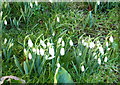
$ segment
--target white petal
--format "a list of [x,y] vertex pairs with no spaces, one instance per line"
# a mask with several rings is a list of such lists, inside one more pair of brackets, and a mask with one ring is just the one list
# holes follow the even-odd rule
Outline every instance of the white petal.
[[107,62],[107,57],[105,57],[104,60],[104,62]]
[[43,57],[44,53],[44,49],[40,48],[40,53]]
[[33,44],[30,38],[28,41],[28,45],[29,47],[33,47]]
[[98,58],[98,64],[101,64],[101,60],[102,59]]
[[73,41],[71,39],[69,43],[70,43],[70,46],[73,46]]
[[109,38],[110,42],[113,42],[113,37],[112,36]]
[[30,52],[28,56],[30,60],[31,58],[32,60],[32,56]]
[[60,53],[62,56],[66,53],[65,52],[64,48],[61,48]]
[[84,66],[82,65],[81,67],[81,71],[84,72],[85,70]]

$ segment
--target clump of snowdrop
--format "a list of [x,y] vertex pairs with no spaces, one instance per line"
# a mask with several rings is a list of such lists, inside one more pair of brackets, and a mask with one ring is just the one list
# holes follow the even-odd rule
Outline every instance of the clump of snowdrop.
[[109,39],[111,43],[112,41],[113,43],[113,37],[111,35]]
[[101,62],[101,59],[99,57],[98,59],[98,63],[100,66]]
[[32,57],[32,54],[30,53],[29,52],[28,57],[31,61]]
[[85,70],[84,65],[81,66],[81,71],[84,72]]
[[73,47],[73,41],[71,39],[69,43],[71,47],[72,45]]
[[28,42],[28,46],[31,47],[33,47],[33,44],[30,38],[29,38]]

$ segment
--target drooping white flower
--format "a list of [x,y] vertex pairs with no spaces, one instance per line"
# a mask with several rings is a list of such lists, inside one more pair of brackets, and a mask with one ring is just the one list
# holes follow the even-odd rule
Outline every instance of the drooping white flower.
[[49,42],[47,42],[47,46],[50,47],[51,45],[51,43]]
[[54,2],[52,0],[48,0],[52,3]]
[[60,22],[60,20],[58,16],[57,18],[57,22]]
[[11,43],[9,44],[9,48],[10,48],[15,44]]
[[84,72],[85,70],[84,66],[82,65],[81,67],[81,71]]
[[97,4],[100,5],[100,0],[97,0]]
[[81,54],[83,53],[79,52],[79,56],[83,55]]
[[88,43],[86,42],[83,43],[84,46],[89,47]]
[[32,54],[30,53],[29,52],[28,57],[31,61],[32,57]]
[[53,31],[52,36],[55,36],[55,32],[54,33]]
[[7,25],[7,21],[5,20],[4,19],[4,24]]
[[62,37],[58,39],[58,43],[61,43],[62,39]]
[[40,48],[40,53],[43,57],[44,53],[44,49]]
[[2,18],[3,11],[2,12],[1,10],[0,15]]
[[97,55],[95,55],[94,59],[97,59]]
[[38,48],[35,50],[37,51],[37,55],[40,55],[40,52]]
[[58,62],[57,65],[58,69],[60,66],[60,64]]
[[103,55],[104,54],[104,50],[101,45],[99,48],[100,53]]
[[90,43],[89,47],[92,48],[96,47],[95,46],[94,42],[90,42]]
[[96,44],[97,44],[98,47],[101,45],[99,39]]
[[84,40],[82,40],[82,45],[84,42]]
[[69,43],[71,47],[72,45],[73,47],[73,41],[71,39]]
[[7,43],[7,39],[5,38],[4,40],[4,44],[6,44]]
[[101,60],[102,59],[98,58],[98,64],[101,64]]
[[48,60],[50,60],[56,57],[53,55],[50,57],[46,59]]
[[60,53],[62,56],[66,53],[65,52],[64,48],[61,48]]
[[36,53],[36,49],[34,48],[32,48],[32,51]]
[[108,47],[108,42],[106,42],[106,47]]
[[36,0],[35,3],[36,6],[38,6],[38,1]]
[[29,38],[28,42],[28,46],[31,47],[33,47],[33,44],[30,38]]
[[97,54],[94,52],[93,55],[94,56]]
[[65,44],[65,43],[66,42],[62,41],[62,45],[64,48]]
[[30,7],[33,8],[33,5],[31,1],[30,3]]
[[49,47],[49,54],[53,56],[54,56],[55,52],[54,53],[54,48],[53,47]]
[[104,59],[104,62],[107,62],[108,58],[106,56]]
[[109,39],[111,43],[112,41],[113,43],[113,37],[111,35]]
[[106,50],[109,51],[111,49],[109,48]]
[[43,40],[40,40],[40,44],[45,48],[46,48],[46,45]]

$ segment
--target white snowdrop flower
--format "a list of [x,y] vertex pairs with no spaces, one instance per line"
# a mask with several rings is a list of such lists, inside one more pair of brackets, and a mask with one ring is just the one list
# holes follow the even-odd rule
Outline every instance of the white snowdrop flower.
[[94,52],[93,55],[94,56],[97,54]]
[[1,10],[0,15],[2,18],[3,11],[2,12]]
[[7,39],[5,38],[4,40],[4,44],[6,44],[7,43]]
[[31,47],[33,47],[33,44],[30,38],[29,38],[28,42],[28,46]]
[[60,53],[62,56],[66,53],[65,52],[64,48],[61,48]]
[[31,49],[33,50],[31,51],[36,52],[36,49],[34,48]]
[[54,48],[53,47],[49,47],[49,54],[53,56],[54,56]]
[[83,43],[84,46],[89,47],[88,43],[86,42]]
[[5,20],[4,19],[4,24],[7,25],[7,21]]
[[58,69],[60,66],[60,64],[58,62],[57,65]]
[[57,22],[60,22],[60,20],[58,16],[57,18]]
[[51,45],[51,43],[49,42],[47,42],[47,46],[50,47]]
[[106,47],[108,47],[108,42],[106,42]]
[[93,58],[96,59],[97,59],[97,55]]
[[56,57],[53,55],[50,57],[46,59],[48,60],[50,60]]
[[73,47],[73,41],[71,39],[69,43],[71,47],[72,45]]
[[40,53],[43,57],[44,53],[44,49],[40,48]]
[[110,49],[111,48],[106,49],[109,51]]
[[32,57],[32,54],[30,53],[29,52],[28,57],[31,61]]
[[52,3],[54,2],[52,0],[48,0]]
[[90,42],[90,46],[88,47],[93,48],[95,47],[95,46],[94,42]]
[[80,56],[83,54],[80,52],[79,55]]
[[82,65],[81,67],[81,71],[84,72],[85,70],[84,66]]
[[100,0],[97,0],[97,4],[100,5]]
[[65,44],[65,43],[66,42],[62,41],[62,45],[64,48]]
[[82,40],[82,45],[84,42],[84,40]]
[[36,0],[35,3],[36,6],[38,6],[38,1]]
[[10,43],[9,48],[10,48],[15,44],[12,43]]
[[33,5],[31,1],[30,3],[30,7],[33,8]]
[[37,55],[41,55],[40,54],[39,52],[40,52],[38,48],[36,49]]
[[101,60],[102,59],[98,58],[98,64],[101,64]]
[[40,44],[45,48],[46,48],[46,45],[43,40],[40,40]]
[[99,39],[97,42],[97,46],[100,46],[101,45]]
[[113,43],[113,37],[111,35],[109,39],[111,43],[112,41]]
[[99,48],[100,53],[103,55],[104,54],[104,50],[101,45]]
[[106,56],[104,59],[104,62],[107,62],[108,58]]
[[48,59],[48,55],[45,55],[45,59],[47,60]]
[[62,37],[58,39],[58,43],[61,43],[62,39]]

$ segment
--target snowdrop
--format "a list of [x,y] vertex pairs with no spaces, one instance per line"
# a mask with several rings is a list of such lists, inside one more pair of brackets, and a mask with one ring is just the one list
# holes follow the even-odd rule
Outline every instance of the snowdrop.
[[101,60],[102,59],[98,58],[98,64],[101,64]]
[[101,45],[99,39],[97,42],[97,46],[99,47]]
[[4,44],[6,44],[7,43],[7,39],[5,38],[4,40]]
[[97,59],[97,55],[95,55],[94,59]]
[[97,4],[100,5],[100,0],[97,0]]
[[62,39],[62,37],[58,39],[58,43],[61,43]]
[[28,41],[28,45],[29,47],[33,47],[33,44],[30,38]]
[[4,19],[4,24],[7,25],[7,21],[5,20]]
[[54,48],[53,47],[49,47],[49,54],[53,56],[54,56],[55,52],[54,53]]
[[45,48],[46,48],[46,45],[43,40],[40,40],[40,44]]
[[57,18],[57,22],[60,22],[60,20],[58,16]]
[[62,56],[66,53],[65,52],[64,48],[61,48],[60,53]]
[[33,8],[33,5],[31,1],[30,3],[30,7]]
[[35,0],[35,5],[38,6],[38,2],[36,1]]
[[109,51],[111,49],[109,48],[106,50]]
[[104,62],[107,62],[108,58],[106,56],[104,59]]
[[82,65],[81,67],[81,71],[84,72],[85,70],[84,66]]
[[80,56],[83,54],[80,52],[79,55]]
[[69,43],[71,47],[72,45],[73,47],[73,41],[71,39]]
[[2,18],[3,11],[2,12],[1,10],[0,15]]
[[40,53],[40,50],[38,48],[36,49],[37,55],[40,55],[39,51]]
[[108,42],[106,42],[106,47],[108,47]]
[[90,42],[90,43],[89,47],[92,48],[96,47],[95,46],[94,42]]
[[54,2],[52,0],[48,0],[52,3]]
[[32,57],[32,54],[30,53],[29,52],[28,57],[31,61]]
[[44,49],[40,48],[40,53],[43,57],[44,53]]
[[36,52],[36,49],[34,48],[31,49],[33,50],[31,51]]
[[113,37],[111,35],[109,39],[111,43],[112,41],[113,43]]
[[58,69],[60,66],[60,64],[58,62],[57,65]]
[[50,47],[51,45],[51,43],[49,42],[47,42],[47,46]]
[[62,45],[64,48],[65,44],[65,43],[66,42],[62,41]]
[[104,50],[101,45],[99,48],[100,53],[103,55],[104,54]]

